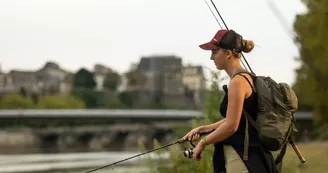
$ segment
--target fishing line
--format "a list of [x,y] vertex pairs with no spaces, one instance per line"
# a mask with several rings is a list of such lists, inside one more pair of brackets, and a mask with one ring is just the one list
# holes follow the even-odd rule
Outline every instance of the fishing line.
[[[163,149],[176,144],[180,144],[185,142],[189,140],[186,137],[185,139],[181,139],[177,141],[166,145],[155,149],[149,150],[147,151],[133,156],[116,162],[99,167],[96,168],[83,173],[90,173],[104,168],[112,166],[125,161],[141,156],[158,150]],[[205,132],[203,132],[197,133],[201,136],[208,134],[214,131],[214,128],[213,130]],[[191,142],[190,143],[193,145]]]
[[155,151],[158,150],[169,147],[170,146],[180,143],[185,142],[183,141],[176,141],[178,142],[174,142],[166,145],[162,147],[157,148],[152,150],[147,151],[136,155],[122,160],[106,165],[90,170],[86,172],[83,173],[90,173],[104,168],[112,166],[125,161],[141,156]]

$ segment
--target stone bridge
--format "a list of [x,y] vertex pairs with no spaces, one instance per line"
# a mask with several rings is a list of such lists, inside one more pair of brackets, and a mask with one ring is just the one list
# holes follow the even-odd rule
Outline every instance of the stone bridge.
[[174,138],[172,132],[172,126],[164,123],[157,123],[155,124],[116,124],[105,126],[84,126],[71,128],[63,127],[40,129],[29,129],[25,128],[12,130],[3,130],[0,134],[0,153],[31,153],[36,152],[40,153],[59,152],[73,152],[96,151],[138,151],[138,140],[142,141],[146,148],[149,149],[153,148],[153,140],[155,139],[162,145],[173,142]]
[[[197,118],[203,118],[203,114],[199,111],[177,110],[0,110],[0,126],[2,130],[0,130],[0,153],[27,153],[36,152],[40,153],[47,152],[72,152],[95,151],[138,151],[138,140],[143,141],[147,150],[152,148],[153,140],[157,139],[162,145],[173,142],[172,129],[172,125],[179,124],[185,127],[192,124],[187,121]],[[312,112],[297,112],[295,116],[298,128],[301,133],[297,134],[298,138],[301,137],[303,127],[311,130],[312,116]]]

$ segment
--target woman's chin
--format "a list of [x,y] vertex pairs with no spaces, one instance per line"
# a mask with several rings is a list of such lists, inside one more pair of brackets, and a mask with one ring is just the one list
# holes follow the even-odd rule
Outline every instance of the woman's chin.
[[222,70],[223,68],[217,65],[216,64],[216,68],[219,70]]

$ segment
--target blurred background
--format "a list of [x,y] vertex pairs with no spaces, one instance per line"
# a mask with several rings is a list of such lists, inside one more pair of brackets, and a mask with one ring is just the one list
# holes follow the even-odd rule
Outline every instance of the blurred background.
[[[220,120],[219,105],[223,94],[222,85],[228,84],[229,80],[225,72],[217,71],[210,57],[210,52],[201,50],[198,45],[209,41],[224,24],[217,14],[210,0],[187,1],[131,0],[120,1],[90,0],[0,0],[0,153],[0,173],[41,172],[62,172],[71,173],[81,172],[118,161],[175,141],[196,126]],[[258,75],[269,76],[278,82],[285,82],[293,87],[299,99],[299,109],[295,115],[298,132],[292,135],[307,161],[302,165],[293,150],[289,148],[284,160],[284,172],[326,172],[328,159],[328,59],[328,1],[318,0],[263,0],[213,0],[228,27],[242,35],[246,40],[253,40],[256,46],[251,53],[244,54],[253,71]],[[176,145],[121,163],[116,166],[95,171],[101,173],[105,172],[118,173],[131,172],[136,173],[201,172],[211,172],[211,145],[200,163],[183,157],[183,150],[192,147],[187,144],[183,146]],[[211,9],[218,19],[219,25],[213,15]]]

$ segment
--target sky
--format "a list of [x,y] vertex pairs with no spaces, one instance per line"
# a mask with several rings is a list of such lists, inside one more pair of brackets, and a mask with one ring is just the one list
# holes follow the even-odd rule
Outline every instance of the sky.
[[[94,65],[99,63],[114,69],[121,73],[126,72],[132,63],[138,63],[142,56],[161,55],[175,55],[182,58],[183,64],[202,65],[215,71],[215,67],[210,58],[210,52],[202,50],[197,46],[210,40],[220,28],[204,0],[115,0],[15,0],[0,0],[0,63],[2,71],[7,72],[14,69],[19,70],[35,70],[41,68],[48,60],[58,63],[61,68],[74,72],[83,67],[92,70]],[[256,45],[252,52],[244,55],[254,72],[258,75],[269,76],[280,82],[293,83],[295,78],[294,69],[299,66],[295,59],[298,55],[298,50],[291,37],[286,31],[286,27],[292,29],[295,15],[305,12],[305,6],[298,0],[275,0],[275,3],[285,18],[288,26],[283,27],[268,5],[269,0],[213,0],[230,30],[231,28],[247,39],[253,40]],[[211,5],[210,1],[206,1]]]

